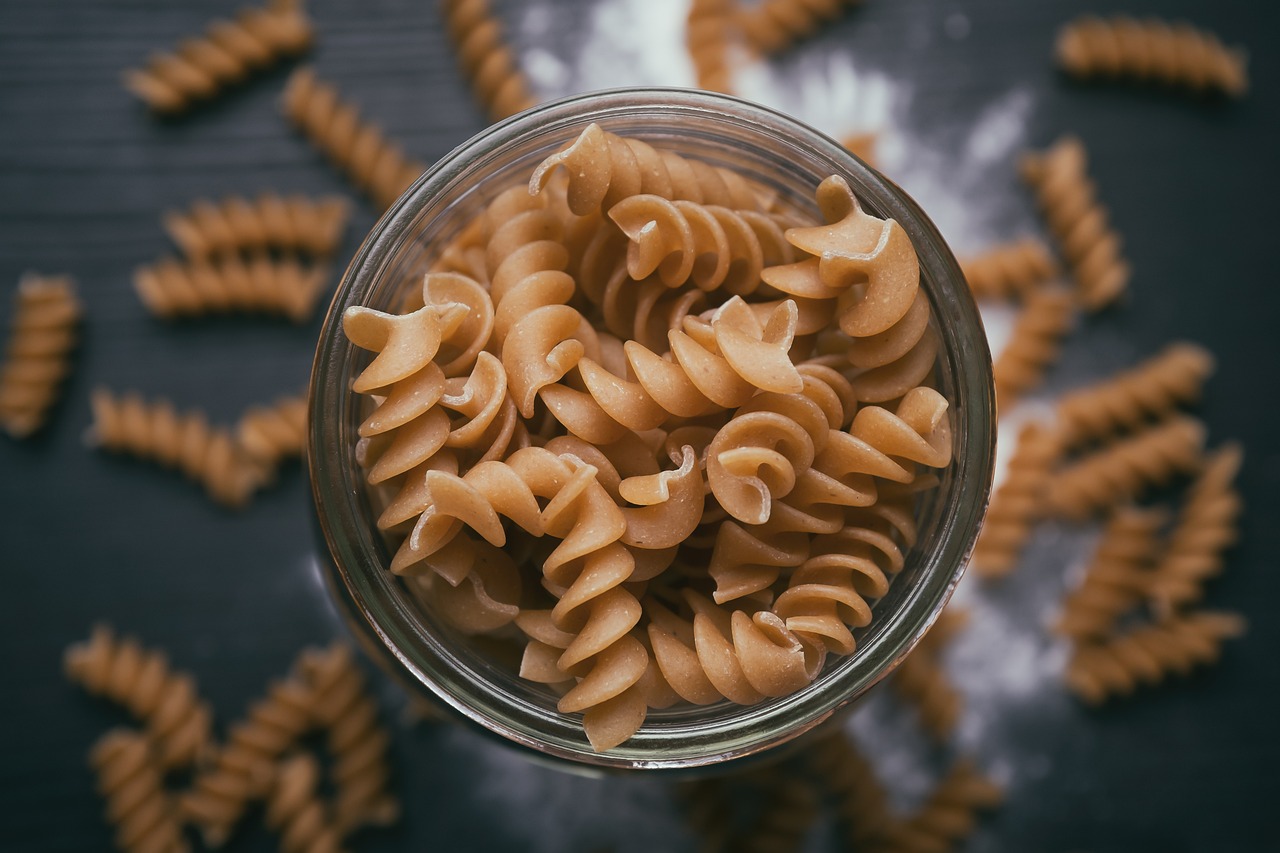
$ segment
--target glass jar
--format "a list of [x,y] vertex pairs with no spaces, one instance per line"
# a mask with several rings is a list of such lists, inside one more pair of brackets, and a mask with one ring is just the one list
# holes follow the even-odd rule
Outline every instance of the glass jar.
[[[383,216],[349,265],[323,326],[310,387],[309,460],[318,524],[329,553],[328,580],[362,644],[413,690],[454,710],[476,726],[553,763],[579,769],[690,769],[758,755],[805,733],[858,698],[898,665],[937,617],[961,575],[984,513],[992,476],[995,437],[991,361],[979,315],[955,260],[933,224],[911,198],[836,142],[787,116],[734,98],[686,90],[633,89],[590,94],[549,103],[487,129],[434,164]],[[857,632],[858,650],[850,656],[830,659],[812,684],[792,695],[745,707],[726,702],[651,711],[642,729],[619,747],[597,754],[587,740],[579,717],[558,713],[555,696],[543,686],[524,681],[431,616],[389,568],[392,550],[374,525],[377,514],[354,451],[362,412],[350,383],[371,357],[348,342],[342,331],[342,313],[351,305],[395,312],[447,243],[501,190],[526,180],[540,160],[569,144],[593,121],[619,135],[630,136],[736,171],[778,192],[784,201],[817,220],[814,190],[822,179],[837,173],[847,179],[869,213],[898,220],[914,243],[941,342],[935,373],[936,386],[951,402],[954,461],[940,473],[940,486],[924,496],[918,509],[920,536],[868,627]]]

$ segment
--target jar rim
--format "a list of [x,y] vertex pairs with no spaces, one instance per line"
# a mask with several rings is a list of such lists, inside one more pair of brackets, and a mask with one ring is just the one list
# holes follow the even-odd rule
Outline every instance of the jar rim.
[[[464,142],[427,170],[382,216],[349,263],[323,323],[310,382],[307,454],[318,533],[328,547],[328,588],[345,605],[347,620],[367,649],[478,727],[537,756],[565,759],[583,768],[690,769],[754,755],[807,732],[861,695],[898,665],[937,617],[964,571],[988,501],[994,465],[995,417],[990,355],[979,314],[954,257],[935,227],[913,199],[830,137],[779,111],[730,96],[684,89],[628,88],[572,96],[544,104],[492,126]],[[370,526],[353,508],[364,483],[346,462],[341,417],[357,352],[342,332],[342,314],[373,291],[389,260],[413,235],[432,199],[467,176],[471,167],[485,156],[533,136],[584,127],[587,117],[608,127],[611,118],[639,114],[716,124],[727,122],[752,132],[795,141],[849,180],[860,200],[878,216],[897,219],[911,239],[920,261],[921,283],[933,305],[943,343],[938,352],[956,382],[956,400],[952,400],[954,492],[949,495],[933,551],[925,556],[918,589],[912,589],[901,609],[878,616],[878,632],[852,655],[826,665],[816,682],[790,696],[753,706],[739,706],[723,720],[706,725],[666,728],[661,736],[645,737],[646,728],[617,750],[596,753],[583,741],[539,737],[523,715],[541,719],[536,708],[504,708],[501,696],[483,691],[461,697],[442,683],[441,673],[460,664],[445,643],[424,633],[420,624],[388,594],[395,577],[375,559]]]

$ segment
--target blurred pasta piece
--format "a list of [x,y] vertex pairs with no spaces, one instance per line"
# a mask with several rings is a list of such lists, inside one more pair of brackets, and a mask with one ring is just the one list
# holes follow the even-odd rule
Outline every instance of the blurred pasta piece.
[[84,310],[70,277],[46,277],[28,273],[19,281],[4,362],[0,367],[0,424],[13,438],[24,438],[33,434],[44,424],[49,411],[59,398],[61,386],[71,368],[71,354],[78,342],[78,327]]

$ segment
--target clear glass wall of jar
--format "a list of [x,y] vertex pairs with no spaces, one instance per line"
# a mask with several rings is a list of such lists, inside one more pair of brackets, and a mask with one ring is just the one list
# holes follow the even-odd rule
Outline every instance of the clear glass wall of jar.
[[[363,244],[346,272],[323,327],[310,388],[309,460],[319,532],[330,557],[328,579],[362,644],[413,690],[531,755],[571,769],[692,769],[761,754],[801,735],[847,706],[895,668],[936,618],[962,573],[988,499],[994,456],[994,411],[990,355],[977,311],[950,251],[929,219],[905,193],[829,138],[782,114],[732,98],[685,90],[622,90],[574,97],[545,105],[490,128],[443,157],[387,212]],[[918,507],[920,537],[868,627],[858,632],[858,651],[846,658],[829,658],[819,678],[796,694],[746,707],[725,703],[652,711],[641,730],[623,745],[601,754],[592,750],[577,716],[559,714],[551,691],[526,681],[439,622],[388,569],[392,551],[375,526],[377,512],[355,456],[361,402],[351,390],[351,379],[369,362],[369,354],[350,345],[341,330],[342,312],[356,304],[394,312],[448,242],[502,189],[527,181],[537,163],[571,142],[593,121],[608,130],[728,168],[778,192],[785,202],[817,218],[813,190],[830,174],[845,176],[869,213],[898,220],[913,241],[941,341],[935,385],[950,401],[955,458]]]

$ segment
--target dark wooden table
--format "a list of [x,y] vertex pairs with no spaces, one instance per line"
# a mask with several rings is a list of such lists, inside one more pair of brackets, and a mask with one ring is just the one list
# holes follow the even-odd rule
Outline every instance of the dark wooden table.
[[[119,86],[119,71],[233,8],[222,0],[45,0],[0,5],[0,280],[6,291],[25,269],[73,274],[88,311],[77,367],[48,428],[31,442],[0,441],[4,593],[0,594],[0,850],[103,850],[110,840],[83,756],[95,736],[125,716],[83,696],[60,677],[61,650],[103,619],[168,649],[175,664],[194,673],[225,724],[303,647],[343,633],[318,582],[305,475],[295,463],[242,514],[220,511],[180,477],[84,448],[91,388],[136,389],[232,422],[246,407],[304,387],[319,320],[302,326],[251,317],[164,324],[147,315],[131,289],[132,268],[170,251],[158,215],[202,196],[262,191],[347,192],[349,187],[278,115],[283,69],[177,122],[156,122]],[[1012,785],[1008,805],[988,821],[969,849],[1021,851],[1238,851],[1275,849],[1275,810],[1269,782],[1277,770],[1280,630],[1271,614],[1280,595],[1280,450],[1276,271],[1280,72],[1272,48],[1280,35],[1280,12],[1254,0],[1163,0],[1139,10],[1189,18],[1251,48],[1253,90],[1241,103],[1202,103],[1150,89],[1069,85],[1048,60],[1055,27],[1082,11],[1128,11],[1128,4],[1071,0],[870,0],[801,52],[843,53],[909,87],[912,99],[895,118],[918,139],[933,139],[938,163],[960,162],[950,134],[1016,86],[1033,98],[1025,134],[1036,145],[1073,130],[1090,146],[1093,171],[1136,270],[1129,303],[1086,321],[1048,381],[1051,392],[1106,374],[1180,337],[1201,341],[1219,356],[1219,368],[1201,410],[1214,442],[1237,437],[1246,446],[1244,537],[1208,602],[1246,614],[1252,626],[1216,669],[1099,712],[1078,708],[1055,685],[1000,712],[1000,753]],[[357,836],[356,849],[693,849],[660,782],[647,779],[583,780],[526,765],[458,730],[397,726],[393,760],[407,812],[401,826]],[[485,125],[454,65],[435,4],[418,0],[313,0],[317,67],[415,155],[428,163]],[[566,52],[591,31],[590,3],[513,2],[499,5],[521,44]],[[1028,597],[1040,583],[1060,583],[1051,541],[1033,550],[1042,562],[990,601],[1034,621]],[[342,260],[374,222],[374,210],[359,202]],[[271,849],[272,836],[253,825],[228,850]],[[1019,230],[1038,227],[1025,197],[1012,215]],[[402,701],[394,688],[377,679],[390,717]],[[680,15],[679,4],[653,1],[651,14]],[[1014,193],[1011,166],[990,191]],[[0,324],[12,316],[8,295],[0,300]]]

